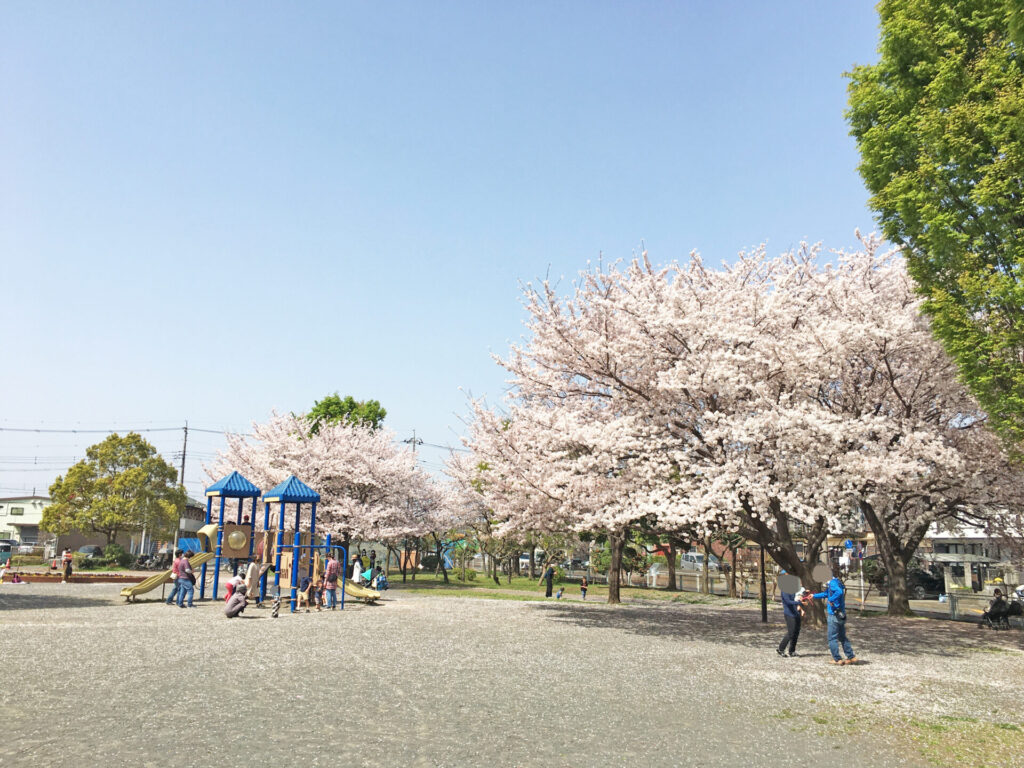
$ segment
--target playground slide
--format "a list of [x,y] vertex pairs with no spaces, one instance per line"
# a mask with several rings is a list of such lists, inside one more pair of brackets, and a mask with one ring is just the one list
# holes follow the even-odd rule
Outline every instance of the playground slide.
[[367,602],[373,602],[381,597],[381,592],[358,585],[346,579],[344,585],[345,594],[350,597],[363,600]]
[[[154,589],[165,583],[169,583],[171,579],[171,570],[169,569],[152,576],[137,584],[124,587],[121,591],[121,596],[130,599]],[[193,556],[190,560],[190,562],[194,569],[214,558],[214,553],[210,552],[204,552]]]

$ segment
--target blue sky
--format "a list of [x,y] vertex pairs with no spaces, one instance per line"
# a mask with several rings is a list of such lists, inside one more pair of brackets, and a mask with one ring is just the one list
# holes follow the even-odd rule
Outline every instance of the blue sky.
[[[628,258],[644,243],[656,263],[682,259],[694,248],[715,263],[764,240],[776,252],[806,239],[834,247],[854,246],[854,228],[874,228],[845,122],[845,70],[874,60],[878,22],[872,3],[582,2],[466,3],[361,3],[5,3],[0,8],[0,264],[1,428],[196,427],[238,430],[278,409],[300,411],[333,390],[383,402],[391,429],[438,444],[456,443],[466,391],[500,399],[504,376],[490,359],[523,333],[519,283],[549,274],[569,278],[591,260]],[[0,433],[0,496],[46,488],[56,474],[102,435]],[[189,491],[203,487],[199,461],[218,448],[217,435],[190,435]],[[181,433],[147,434],[168,457],[180,449]],[[426,467],[437,469],[444,452],[428,447],[421,451]]]

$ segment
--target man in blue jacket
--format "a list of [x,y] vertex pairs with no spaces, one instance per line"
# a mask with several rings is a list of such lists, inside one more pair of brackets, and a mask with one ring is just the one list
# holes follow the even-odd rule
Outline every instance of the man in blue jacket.
[[[845,597],[845,588],[842,582],[838,577],[834,576],[828,583],[825,591],[813,594],[811,598],[818,599],[824,598],[827,602],[826,610],[827,618],[827,636],[829,649],[833,658],[829,663],[838,665],[849,664],[855,664],[858,660],[847,637],[845,627],[846,620]],[[839,650],[840,643],[846,656],[845,661],[840,657]]]

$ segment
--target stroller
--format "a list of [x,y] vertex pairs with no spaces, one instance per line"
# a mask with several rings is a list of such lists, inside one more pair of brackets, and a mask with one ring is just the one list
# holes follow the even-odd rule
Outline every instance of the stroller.
[[996,602],[991,608],[983,612],[981,626],[998,630],[1001,629],[1010,629],[1009,617],[1015,617],[1024,616],[1024,605],[1019,601],[1014,599],[1009,601],[1001,600]]

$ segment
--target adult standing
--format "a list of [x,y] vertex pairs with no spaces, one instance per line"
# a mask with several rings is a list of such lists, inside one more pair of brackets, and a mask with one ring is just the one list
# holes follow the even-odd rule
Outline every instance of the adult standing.
[[337,584],[341,571],[341,564],[332,554],[328,554],[325,565],[324,580],[324,590],[326,597],[327,607],[331,610],[335,609],[337,601]]
[[362,583],[362,558],[358,555],[353,555],[352,562],[351,580],[357,585]]
[[551,598],[553,591],[553,582],[555,570],[553,565],[549,564],[547,568],[542,576],[541,581],[546,582],[546,589],[545,596]]
[[[856,664],[858,660],[848,639],[846,633],[845,586],[835,573],[827,585],[825,591],[813,594],[811,598],[818,599],[824,598],[827,602],[826,612],[828,645],[832,656],[831,664],[839,665],[848,664]],[[847,659],[842,659],[839,652],[840,644]]]
[[179,568],[180,560],[183,554],[182,550],[179,549],[174,552],[174,559],[172,563],[171,572],[172,582],[173,586],[170,594],[166,601],[166,605],[172,605],[175,601],[180,591],[178,582],[179,576]]
[[62,555],[62,564],[63,572],[62,583],[68,583],[71,577],[73,570],[73,554],[70,548],[64,548]]
[[179,575],[177,583],[179,588],[177,599],[177,604],[180,609],[185,607],[185,599],[187,596],[187,607],[194,608],[193,601],[195,577],[189,557],[193,554],[190,550],[183,554],[179,561],[178,571]]
[[800,632],[803,613],[803,589],[797,594],[786,591],[781,591],[781,599],[787,628],[787,632],[777,648],[778,655],[785,656],[788,645],[788,656],[792,657],[796,655],[795,650]]
[[375,549],[371,549],[369,555],[369,569],[372,573],[376,573],[376,559],[377,557]]

